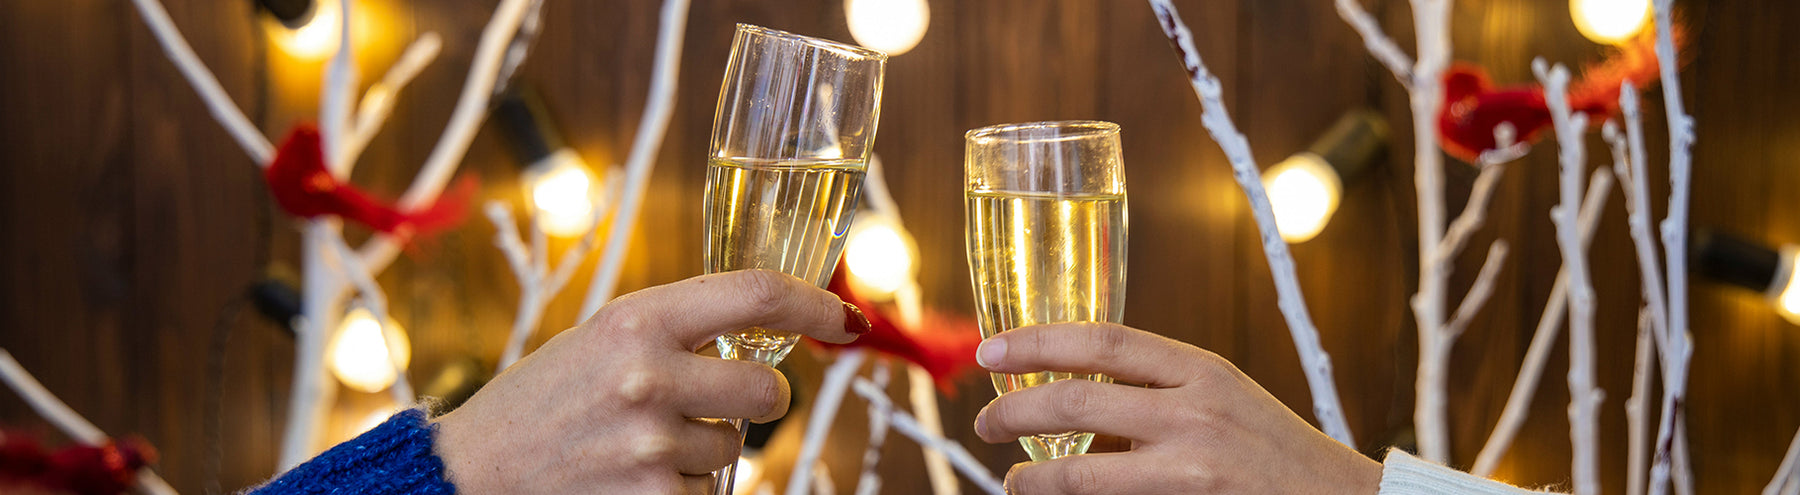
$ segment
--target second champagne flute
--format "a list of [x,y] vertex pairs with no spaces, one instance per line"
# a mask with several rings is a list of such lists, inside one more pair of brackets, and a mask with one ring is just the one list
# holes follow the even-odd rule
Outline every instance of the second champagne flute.
[[[1127,208],[1118,125],[1099,121],[1066,121],[1000,125],[972,130],[966,134],[965,185],[967,247],[981,333],[986,338],[1021,326],[1066,322],[1121,322],[1125,295]],[[1021,438],[1020,442],[1034,462],[1086,453],[1093,433],[1068,432]],[[1022,374],[990,373],[997,394],[1067,379],[1082,379],[1111,382],[1105,375],[1054,372]]]
[[[877,126],[886,55],[877,51],[746,24],[738,24],[718,101],[708,162],[704,210],[706,224],[705,271],[711,273],[747,269],[765,269],[785,272],[824,288],[836,266],[853,216]],[[779,329],[750,328],[718,337],[717,346],[723,358],[755,361],[774,366],[784,359],[799,337]],[[717,472],[715,494],[730,494],[734,466]],[[743,419],[731,419],[732,424],[743,432]]]

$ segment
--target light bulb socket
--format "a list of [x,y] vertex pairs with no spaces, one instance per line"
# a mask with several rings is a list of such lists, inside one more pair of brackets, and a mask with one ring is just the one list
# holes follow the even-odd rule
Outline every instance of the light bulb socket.
[[316,2],[312,0],[256,0],[256,5],[261,9],[269,13],[282,24],[291,29],[296,29],[304,25],[313,16],[316,9]]
[[541,96],[532,86],[518,83],[513,90],[509,90],[493,110],[493,119],[504,132],[521,167],[528,167],[544,160],[566,146]]
[[1360,174],[1386,155],[1390,127],[1380,114],[1366,108],[1352,110],[1341,117],[1311,145],[1308,151],[1320,157],[1336,170],[1341,179],[1345,180]]
[[1782,256],[1778,251],[1740,238],[1706,229],[1695,229],[1691,234],[1689,262],[1691,270],[1711,279],[1760,292],[1767,292],[1775,281],[1781,268]]

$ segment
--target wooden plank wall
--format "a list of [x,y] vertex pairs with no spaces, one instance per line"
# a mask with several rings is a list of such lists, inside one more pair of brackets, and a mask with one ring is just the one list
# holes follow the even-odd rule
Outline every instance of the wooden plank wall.
[[[263,193],[255,170],[207,114],[125,1],[27,0],[0,5],[0,343],[72,405],[109,432],[140,434],[162,450],[162,471],[177,487],[196,494],[208,488],[208,356],[223,309],[272,264],[295,265],[295,230]],[[1199,126],[1200,109],[1147,9],[1138,3],[1091,0],[935,0],[930,30],[919,48],[892,60],[878,151],[891,169],[890,183],[923,253],[921,278],[931,305],[970,310],[959,200],[962,130],[1000,122],[1089,118],[1122,123],[1134,213],[1127,322],[1218,351],[1300,412],[1311,406],[1246,209],[1221,155]],[[1405,97],[1325,2],[1178,1],[1207,60],[1225,83],[1230,109],[1265,164],[1302,149],[1345,110],[1372,106],[1400,127],[1389,162],[1347,185],[1343,205],[1323,235],[1293,250],[1361,448],[1371,452],[1408,439],[1416,345],[1405,301],[1415,284],[1413,189]],[[1799,243],[1800,97],[1786,89],[1800,74],[1785,48],[1800,43],[1800,5],[1766,2],[1709,2],[1683,11],[1692,35],[1684,84],[1699,129],[1693,222],[1774,243]],[[1700,281],[1692,292],[1696,352],[1690,426],[1701,493],[1745,493],[1766,483],[1800,419],[1800,332],[1753,295]],[[631,290],[699,273],[701,160],[733,23],[745,22],[848,40],[841,1],[700,0],[692,7],[675,112],[622,283]],[[1467,467],[1495,421],[1560,262],[1546,213],[1555,200],[1554,157],[1547,146],[1507,171],[1479,245],[1505,237],[1514,249],[1491,305],[1456,348],[1450,407],[1456,461]],[[544,32],[521,76],[541,88],[574,147],[592,164],[618,163],[628,151],[647,87],[659,1],[549,2]],[[413,252],[382,276],[398,317],[413,333],[416,381],[460,355],[496,359],[517,293],[484,221],[474,221]],[[418,32],[435,31],[445,36],[444,52],[407,92],[356,172],[356,182],[392,194],[402,189],[441,131],[493,1],[358,0],[378,29],[360,63],[371,81]],[[168,0],[170,13],[233,98],[272,136],[315,113],[319,64],[297,62],[268,43],[251,3]],[[245,316],[234,321],[223,367],[220,482],[226,491],[269,476],[282,422],[293,346],[274,326]],[[1456,55],[1488,66],[1500,82],[1526,81],[1535,54],[1578,65],[1603,53],[1576,33],[1561,0],[1464,0],[1454,14]],[[1623,492],[1624,425],[1638,284],[1620,201],[1614,198],[1595,244],[1606,492]],[[1538,485],[1565,483],[1568,469],[1563,353],[1557,351],[1526,430],[1500,472],[1509,481]],[[943,410],[948,430],[998,472],[1025,457],[1014,445],[982,446],[966,426],[991,394],[984,380],[968,380]],[[462,170],[483,177],[485,197],[516,199],[516,166],[490,128],[478,138]],[[911,442],[895,440],[888,446],[885,493],[919,493],[924,485]],[[1369,5],[1400,40],[1411,39],[1406,2],[1378,0]],[[333,424],[345,430],[379,406],[379,397],[348,393]],[[585,276],[550,311],[541,339],[572,322]],[[14,427],[45,428],[17,399],[0,393],[0,422]],[[1659,92],[1646,93],[1651,141],[1663,142]],[[1452,164],[1450,201],[1461,202],[1474,175]],[[1465,288],[1480,261],[1473,253],[1458,262],[1453,294]],[[1664,177],[1661,148],[1653,150],[1652,176]]]

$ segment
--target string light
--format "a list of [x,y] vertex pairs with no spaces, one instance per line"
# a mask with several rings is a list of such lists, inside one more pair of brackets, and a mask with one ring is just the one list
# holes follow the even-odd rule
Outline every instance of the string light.
[[916,269],[917,247],[909,234],[892,217],[865,211],[851,227],[845,247],[845,261],[849,275],[848,279],[857,293],[875,300],[887,300],[912,280]]
[[1341,179],[1325,160],[1312,153],[1299,153],[1264,171],[1263,179],[1280,234],[1288,243],[1300,243],[1311,239],[1321,232],[1335,212],[1341,197]]
[[533,217],[538,227],[551,236],[567,238],[583,236],[591,228],[596,219],[595,206],[602,199],[596,179],[578,155],[568,148],[562,148],[540,162],[528,168],[525,177],[528,199],[533,208]]
[[738,461],[734,470],[734,495],[742,495],[754,493],[756,487],[754,483],[758,478],[760,467],[758,457],[742,456]]
[[1571,0],[1570,5],[1571,15],[1578,30],[1587,38],[1597,43],[1620,44],[1632,38],[1649,24],[1651,13],[1650,0]]
[[329,367],[334,376],[347,387],[369,393],[378,392],[393,384],[397,378],[396,369],[406,369],[410,360],[410,344],[402,328],[390,318],[386,326],[377,322],[372,313],[365,308],[358,307],[346,314],[327,349]]
[[276,1],[261,2],[272,15],[266,22],[271,40],[286,53],[303,60],[322,60],[336,51],[339,38],[341,6],[337,0],[318,0],[310,2]]
[[925,0],[845,0],[845,11],[851,34],[858,44],[885,52],[890,55],[900,55],[915,47],[922,39],[929,25],[929,7]]
[[1768,295],[1775,306],[1777,312],[1790,322],[1796,325],[1800,325],[1800,277],[1796,273],[1800,268],[1800,246],[1788,245],[1782,250],[1780,266],[1769,290]]

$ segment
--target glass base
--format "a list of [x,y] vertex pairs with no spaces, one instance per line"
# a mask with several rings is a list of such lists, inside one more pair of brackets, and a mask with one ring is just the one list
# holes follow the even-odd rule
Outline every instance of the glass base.
[[1094,437],[1092,433],[1071,432],[1060,434],[1023,437],[1018,440],[1033,461],[1038,462],[1086,453]]
[[722,358],[727,359],[759,362],[772,367],[777,365],[791,352],[799,337],[791,334],[775,337],[767,336],[765,330],[756,334],[749,335],[741,334],[727,334],[716,338],[716,344]]

